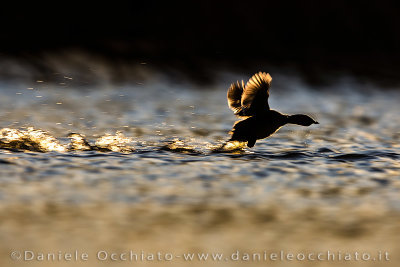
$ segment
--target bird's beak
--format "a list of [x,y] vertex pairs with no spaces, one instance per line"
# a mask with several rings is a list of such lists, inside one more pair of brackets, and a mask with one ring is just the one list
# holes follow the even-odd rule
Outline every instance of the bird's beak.
[[314,120],[314,124],[319,124],[319,122],[315,121]]

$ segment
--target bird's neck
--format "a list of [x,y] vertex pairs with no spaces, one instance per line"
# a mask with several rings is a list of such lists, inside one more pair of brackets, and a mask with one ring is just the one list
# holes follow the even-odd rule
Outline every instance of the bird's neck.
[[305,115],[300,114],[297,114],[293,115],[287,115],[287,123],[299,125],[304,125],[302,126],[306,125],[305,120]]

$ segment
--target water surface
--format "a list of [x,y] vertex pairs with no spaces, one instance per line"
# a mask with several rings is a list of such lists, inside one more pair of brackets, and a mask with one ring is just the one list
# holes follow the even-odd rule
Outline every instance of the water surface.
[[[147,224],[147,246],[163,243],[152,234],[156,220],[165,227],[176,227],[175,221],[187,231],[177,237],[177,248],[188,246],[187,239],[196,227],[204,229],[226,224],[222,241],[232,240],[237,229],[264,228],[266,222],[276,222],[275,230],[281,234],[281,242],[275,242],[276,246],[289,247],[285,233],[291,221],[297,225],[311,219],[310,228],[303,227],[299,239],[315,231],[314,239],[318,237],[317,227],[329,228],[333,237],[327,239],[331,245],[348,234],[367,239],[370,248],[376,248],[371,238],[371,218],[384,228],[398,226],[389,214],[395,217],[400,208],[400,111],[398,107],[399,91],[383,91],[372,86],[344,80],[328,88],[311,88],[296,79],[276,76],[270,94],[270,107],[284,113],[306,113],[321,123],[310,127],[286,126],[269,138],[258,142],[255,147],[215,153],[214,149],[229,137],[228,132],[236,119],[226,105],[226,92],[229,82],[199,88],[188,84],[173,84],[160,80],[137,84],[78,87],[68,86],[72,77],[65,76],[65,82],[51,85],[42,80],[32,84],[0,84],[0,204],[4,214],[14,211],[5,221],[21,223],[22,213],[38,220],[33,224],[40,228],[36,234],[30,230],[23,232],[34,237],[29,243],[23,236],[11,237],[15,227],[4,223],[0,231],[14,246],[21,247],[22,240],[32,245],[41,232],[40,227],[45,224],[53,230],[53,235],[62,239],[66,236],[56,230],[59,226],[77,225],[95,235],[90,226],[102,222],[106,224],[120,223],[111,227],[98,226],[109,241],[115,233],[127,227],[136,234]],[[256,246],[276,240],[244,230],[255,239],[246,246]],[[39,246],[60,245],[59,241],[43,239]],[[205,237],[196,244],[201,248],[211,242]],[[395,231],[391,228],[380,235],[388,237]],[[129,211],[140,216],[142,223],[137,223],[138,217],[129,217]],[[296,247],[307,247],[307,243],[298,242]],[[49,205],[59,212],[48,213]],[[388,247],[398,251],[393,241]],[[4,245],[2,253],[7,254],[8,246]],[[74,212],[80,216],[78,222],[74,219]],[[239,247],[239,238],[232,243]],[[101,215],[95,212],[102,209]]]

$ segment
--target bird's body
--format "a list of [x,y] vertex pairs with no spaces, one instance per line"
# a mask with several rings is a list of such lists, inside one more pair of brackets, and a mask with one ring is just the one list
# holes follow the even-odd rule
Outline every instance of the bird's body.
[[284,125],[286,124],[287,116],[273,110],[267,110],[260,114],[249,117],[243,120],[238,121],[235,123],[231,132],[232,134],[231,141],[239,141],[248,142],[248,147],[253,147],[257,139],[263,139],[268,137],[277,131]]
[[270,109],[268,104],[269,90],[272,78],[269,74],[263,73],[260,72],[254,75],[244,87],[244,82],[240,83],[232,84],[228,91],[227,97],[229,106],[235,113],[235,115],[246,118],[235,123],[231,132],[232,135],[230,141],[234,141],[247,142],[247,147],[253,147],[257,140],[266,138],[273,134],[286,124],[291,123],[306,126],[319,123],[308,116],[303,114],[289,115],[282,114],[277,111]]

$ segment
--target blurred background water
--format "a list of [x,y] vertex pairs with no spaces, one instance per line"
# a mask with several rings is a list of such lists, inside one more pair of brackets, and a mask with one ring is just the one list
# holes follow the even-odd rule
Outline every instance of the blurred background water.
[[[397,266],[399,261],[400,173],[399,45],[397,5],[394,1],[380,2],[371,1],[362,5],[340,1],[322,4],[317,1],[302,4],[265,1],[245,4],[239,2],[199,4],[194,8],[180,6],[170,2],[156,6],[125,1],[111,5],[69,4],[60,9],[35,3],[21,7],[8,4],[1,9],[0,64],[0,266],[49,266],[55,262],[12,260],[11,251],[62,252],[82,251],[91,254],[89,262],[57,261],[58,266],[132,265],[132,262],[97,261],[93,257],[99,249],[119,253],[131,250],[153,253],[214,252],[230,253],[284,250],[288,253],[330,251],[379,253],[388,250],[390,261],[251,262],[225,260],[217,262],[192,261],[190,265],[201,266],[214,264],[224,266],[260,265],[293,266],[316,265]],[[273,78],[269,101],[271,108],[287,114],[306,113],[321,123],[308,127],[288,125],[269,138],[258,142],[255,147],[226,151],[214,150],[230,137],[228,133],[236,119],[227,106],[226,91],[232,82],[248,79],[256,71],[269,72]],[[138,265],[165,265],[156,262],[133,262]],[[187,262],[177,259],[172,264],[187,266]]]

